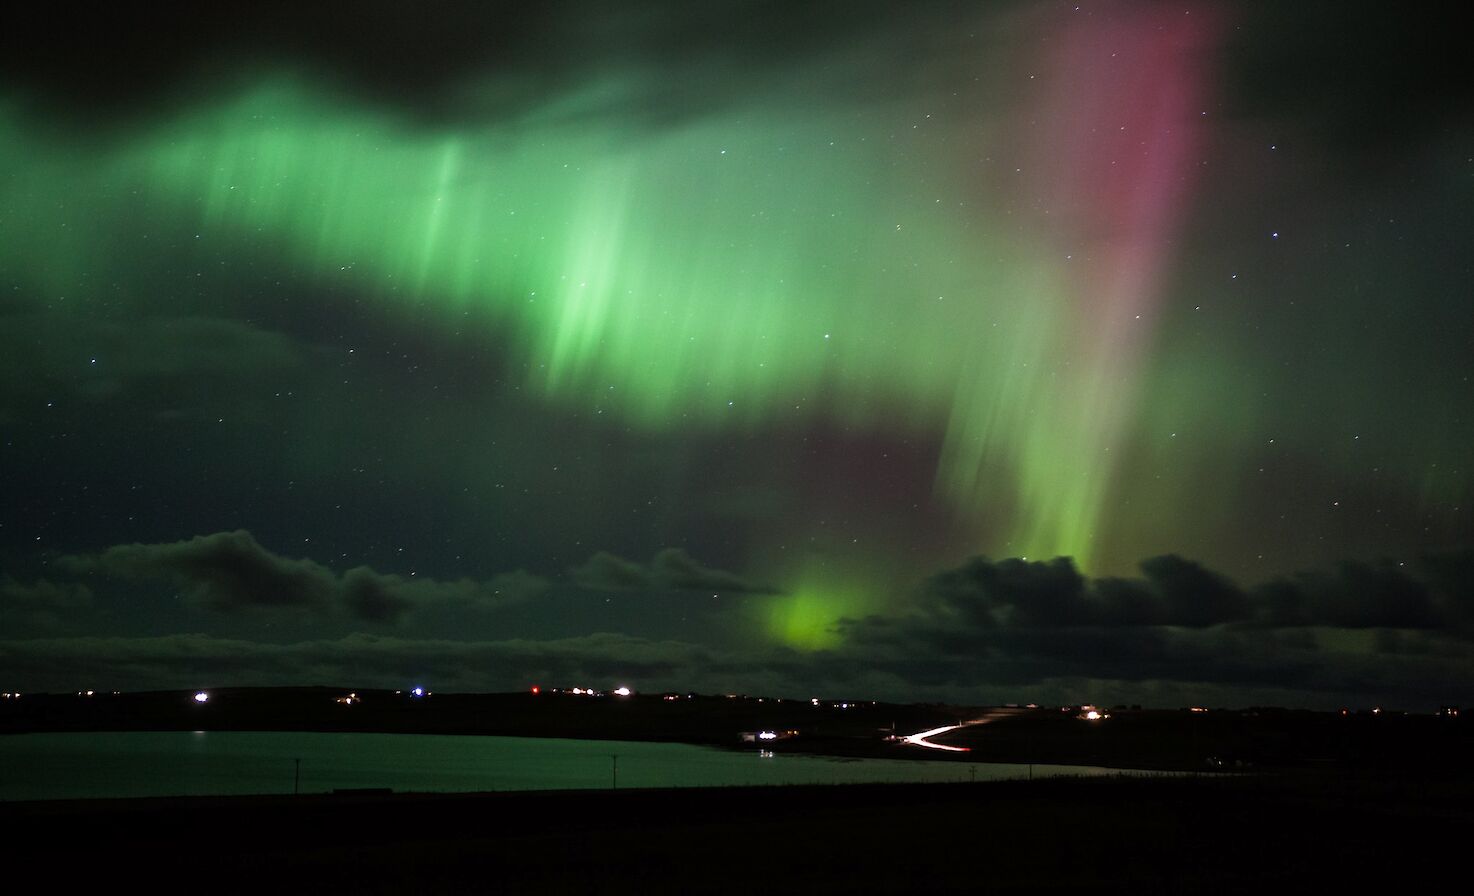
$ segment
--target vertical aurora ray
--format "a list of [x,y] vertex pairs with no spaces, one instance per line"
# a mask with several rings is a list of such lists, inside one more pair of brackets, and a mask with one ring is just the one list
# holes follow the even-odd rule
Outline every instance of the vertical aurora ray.
[[[58,159],[13,120],[3,126],[10,205],[41,230],[78,212],[116,221],[146,212],[193,222],[216,243],[247,239],[276,245],[295,265],[432,320],[484,322],[488,338],[509,343],[527,386],[555,403],[612,410],[637,427],[752,430],[814,419],[925,435],[939,441],[936,487],[987,551],[1034,556],[1072,555],[1088,569],[1119,452],[1133,423],[1142,355],[1149,350],[1164,254],[1186,192],[1207,29],[1143,11],[1108,27],[1067,26],[1055,56],[1028,63],[1044,72],[1037,131],[1014,108],[930,121],[900,107],[805,109],[776,96],[665,127],[630,124],[598,111],[597,90],[557,99],[518,120],[419,131],[285,79],[143,131],[101,153]],[[44,282],[77,257],[100,258],[104,248],[75,235],[65,254],[23,238],[0,246],[7,267]],[[1028,158],[1026,177],[980,187],[977,159],[992,152]],[[1119,63],[1104,57],[1106,44],[1126,48]]]
[[[1144,7],[1126,7],[1108,24],[1072,22],[1053,38],[1055,48],[1032,79],[1040,84],[1029,107],[1037,116],[1019,139],[1015,206],[1030,209],[1036,242],[1048,246],[1066,273],[1064,309],[1043,337],[1049,348],[1034,355],[1052,368],[1034,373],[1029,395],[1033,414],[1006,422],[1015,474],[1015,522],[1010,526],[1009,553],[1037,557],[1072,556],[1085,568],[1092,566],[1104,502],[1114,482],[1126,436],[1134,427],[1143,356],[1151,350],[1164,266],[1191,186],[1213,31],[1207,16]],[[960,393],[947,443],[951,459],[938,473],[948,491],[996,501],[982,475],[993,440],[973,432],[972,422],[992,416],[988,387]]]

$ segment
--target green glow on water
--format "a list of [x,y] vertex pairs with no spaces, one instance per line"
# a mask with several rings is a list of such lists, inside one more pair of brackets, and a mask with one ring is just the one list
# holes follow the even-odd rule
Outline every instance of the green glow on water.
[[[27,775],[0,778],[0,800],[194,796],[236,794],[281,794],[293,792],[299,758],[301,793],[324,793],[335,789],[390,788],[399,792],[461,792],[560,789],[604,789],[612,785],[611,754],[619,754],[619,787],[680,787],[961,780],[964,770],[958,763],[877,759],[835,761],[821,756],[759,754],[683,744],[534,738],[353,733],[202,732],[99,732],[79,734],[29,734],[0,738],[0,757],[8,768],[26,768]],[[1019,778],[1029,773],[1024,765],[979,764],[978,779]],[[1081,767],[1078,773],[1099,774],[1105,770]],[[1058,767],[1056,773],[1071,773],[1071,767]]]

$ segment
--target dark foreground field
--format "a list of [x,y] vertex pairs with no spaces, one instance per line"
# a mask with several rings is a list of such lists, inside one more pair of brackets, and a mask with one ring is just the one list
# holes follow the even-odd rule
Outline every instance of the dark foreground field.
[[0,804],[6,877],[15,882],[37,873],[64,892],[85,884],[136,885],[145,891],[248,892],[738,893],[983,892],[1047,889],[1237,892],[1271,883],[1320,892],[1337,885],[1410,888],[1460,873],[1474,825],[1470,785],[1443,779],[1296,776],[1229,779],[1074,779],[1006,783],[519,793],[474,795],[358,794],[292,797]]

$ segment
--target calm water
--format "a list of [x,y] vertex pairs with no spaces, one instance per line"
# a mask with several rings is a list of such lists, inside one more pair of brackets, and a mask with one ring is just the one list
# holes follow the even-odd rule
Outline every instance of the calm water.
[[[0,736],[0,800],[232,794],[291,793],[296,758],[301,758],[301,792],[322,792],[340,788],[390,787],[397,791],[466,791],[609,788],[616,754],[619,787],[705,786],[877,782],[939,782],[968,780],[972,768],[978,781],[1028,776],[1029,766],[873,759],[860,760],[730,751],[680,744],[468,736],[268,732],[130,732]],[[1035,765],[1033,775],[1099,775],[1108,770],[1090,767]]]

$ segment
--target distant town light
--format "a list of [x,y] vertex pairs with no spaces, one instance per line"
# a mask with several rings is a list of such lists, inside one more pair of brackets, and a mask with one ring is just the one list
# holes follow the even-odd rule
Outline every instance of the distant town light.
[[626,686],[621,686],[613,690],[613,692],[616,696],[625,697],[631,696],[632,692],[630,688]]
[[201,691],[194,694],[193,699],[197,704],[204,704],[208,702],[211,696],[205,691]]
[[410,692],[412,696],[419,698],[424,696],[425,694],[423,687],[417,687],[412,688]]
[[533,685],[531,688],[531,692],[534,696],[540,694],[540,687],[537,685]]
[[763,740],[776,740],[778,737],[777,733],[773,731],[762,731],[758,733],[758,739]]

